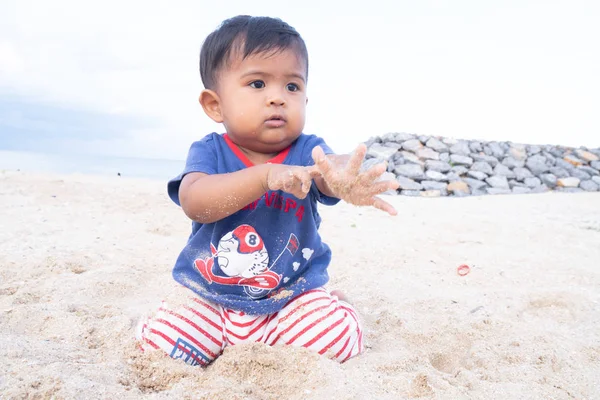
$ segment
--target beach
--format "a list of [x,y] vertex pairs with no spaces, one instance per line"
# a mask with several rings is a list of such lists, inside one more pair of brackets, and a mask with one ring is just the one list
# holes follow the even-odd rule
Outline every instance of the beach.
[[190,220],[167,198],[165,181],[112,176],[40,174],[0,170],[0,399],[298,399],[600,399],[600,193],[551,193],[438,198],[385,196],[399,211],[394,218],[374,209],[355,207],[341,202],[337,206],[319,208],[323,221],[320,232],[333,251],[329,288],[343,290],[360,314],[365,330],[366,353],[341,364],[303,349],[255,344],[230,347],[208,368],[191,367],[157,353],[139,351],[134,340],[134,327],[141,316],[155,309],[174,285],[171,269],[190,232]]

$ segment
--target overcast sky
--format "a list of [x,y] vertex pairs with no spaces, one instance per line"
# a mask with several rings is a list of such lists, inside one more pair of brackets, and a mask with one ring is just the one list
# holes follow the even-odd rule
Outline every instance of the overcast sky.
[[177,159],[184,158],[190,143],[213,131],[223,130],[207,118],[196,101],[202,87],[198,71],[198,54],[202,41],[223,19],[240,14],[278,16],[296,28],[307,42],[310,60],[306,133],[321,134],[337,152],[349,151],[358,143],[376,135],[397,132],[534,143],[600,146],[600,1],[565,0],[381,1],[204,1],[200,0],[156,1],[1,0],[0,5],[0,148],[81,152]]

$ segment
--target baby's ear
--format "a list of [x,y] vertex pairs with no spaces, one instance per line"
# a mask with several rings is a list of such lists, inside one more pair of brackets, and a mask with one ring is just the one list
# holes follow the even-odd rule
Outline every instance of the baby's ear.
[[212,120],[218,123],[223,123],[223,118],[222,113],[220,105],[220,99],[217,93],[212,90],[207,89],[202,91],[199,97],[199,101],[205,112]]

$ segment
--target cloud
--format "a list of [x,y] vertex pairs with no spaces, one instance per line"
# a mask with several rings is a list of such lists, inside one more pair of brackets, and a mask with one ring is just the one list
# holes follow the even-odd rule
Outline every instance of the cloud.
[[[64,151],[74,151],[90,153],[97,153],[99,149],[105,151],[110,149],[96,146],[100,143],[109,143],[114,140],[126,139],[135,137],[135,132],[142,130],[149,130],[159,125],[159,122],[147,117],[140,118],[130,115],[115,114],[87,109],[80,109],[33,101],[19,96],[11,96],[5,95],[0,98],[0,148],[20,150],[49,151],[53,152]],[[118,153],[113,149],[112,154]]]

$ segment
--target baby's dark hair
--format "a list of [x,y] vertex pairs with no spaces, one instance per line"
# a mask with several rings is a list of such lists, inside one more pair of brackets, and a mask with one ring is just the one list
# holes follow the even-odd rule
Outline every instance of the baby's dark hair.
[[241,15],[226,20],[204,40],[200,53],[200,73],[202,81],[206,89],[214,89],[217,81],[218,71],[229,63],[232,51],[240,51],[243,59],[251,55],[259,53],[275,53],[289,49],[293,49],[301,59],[305,61],[306,67],[306,76],[308,76],[308,53],[303,39],[295,29],[280,19],[267,17],[256,17]]

